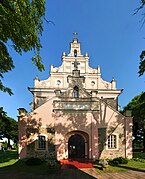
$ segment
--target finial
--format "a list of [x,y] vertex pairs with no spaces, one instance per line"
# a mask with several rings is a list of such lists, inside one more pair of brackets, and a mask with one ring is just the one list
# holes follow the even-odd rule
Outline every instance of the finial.
[[86,51],[85,56],[88,57],[88,52],[87,53]]
[[73,35],[76,36],[79,34],[76,32],[74,32]]
[[63,52],[63,56],[66,56],[66,52]]
[[99,74],[100,72],[100,68],[99,64],[97,68],[98,72]]
[[78,41],[77,37],[78,33],[76,31],[75,33],[74,31],[73,36],[74,34],[73,43],[77,43]]

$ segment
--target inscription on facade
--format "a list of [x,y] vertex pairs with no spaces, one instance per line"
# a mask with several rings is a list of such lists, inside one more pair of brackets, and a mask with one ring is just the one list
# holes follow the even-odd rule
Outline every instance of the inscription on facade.
[[54,101],[53,106],[55,110],[99,110],[99,101],[91,102],[66,102],[58,101]]

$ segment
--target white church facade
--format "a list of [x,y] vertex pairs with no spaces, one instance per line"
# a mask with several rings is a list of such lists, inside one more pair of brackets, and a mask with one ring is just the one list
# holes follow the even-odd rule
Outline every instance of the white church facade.
[[39,80],[38,77],[34,79],[34,87],[29,89],[33,96],[32,110],[29,114],[24,108],[19,108],[18,124],[19,128],[19,154],[20,158],[31,157],[31,156],[44,158],[55,157],[59,160],[71,158],[86,158],[92,160],[103,158],[113,158],[121,156],[128,158],[132,158],[132,118],[128,110],[124,116],[118,110],[118,96],[124,91],[116,88],[116,82],[114,79],[110,82],[104,81],[101,76],[101,70],[99,65],[96,69],[89,66],[89,54],[82,55],[81,50],[81,45],[77,38],[74,38],[70,45],[70,51],[68,56],[64,51],[62,55],[62,65],[59,67],[55,67],[51,65],[50,75],[48,79],[44,80]]

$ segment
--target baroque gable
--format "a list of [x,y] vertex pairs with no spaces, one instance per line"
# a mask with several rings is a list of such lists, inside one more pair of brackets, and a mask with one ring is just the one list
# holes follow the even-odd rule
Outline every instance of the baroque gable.
[[[98,98],[103,98],[107,100],[105,101],[113,100],[114,104],[116,108],[118,103],[117,101],[118,99],[118,95],[122,93],[122,90],[118,90],[116,87],[116,82],[114,79],[110,82],[103,80],[101,76],[101,69],[99,65],[97,68],[93,68],[89,66],[89,56],[87,52],[83,55],[81,52],[81,44],[78,40],[77,38],[74,38],[72,42],[70,44],[70,51],[68,55],[64,52],[63,51],[62,58],[62,65],[58,67],[53,67],[55,66],[51,65],[49,78],[45,80],[40,80],[37,76],[34,80],[34,88],[29,88],[33,95],[34,99],[32,103],[32,109],[34,109],[53,97],[54,95],[55,97],[55,93],[54,91],[58,89],[61,90],[62,96],[66,96],[74,94],[72,89],[74,86],[78,86],[80,90],[80,92],[79,90],[80,96],[85,97],[89,96],[91,92],[96,92]],[[79,78],[71,79],[72,72],[76,69],[75,68],[74,64],[75,62],[79,63],[77,67],[79,71],[81,78]],[[85,81],[80,83],[80,81],[85,79]]]

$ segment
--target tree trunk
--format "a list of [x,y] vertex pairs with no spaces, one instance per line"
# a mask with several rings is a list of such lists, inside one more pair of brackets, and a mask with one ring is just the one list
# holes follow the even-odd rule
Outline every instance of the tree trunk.
[[11,148],[10,142],[10,138],[8,138],[8,149]]

